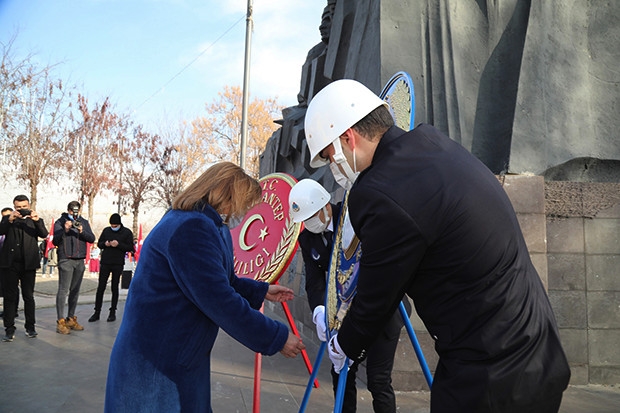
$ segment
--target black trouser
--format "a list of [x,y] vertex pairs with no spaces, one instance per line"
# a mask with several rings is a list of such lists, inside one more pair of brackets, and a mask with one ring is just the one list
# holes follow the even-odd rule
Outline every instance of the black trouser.
[[[16,292],[15,306],[16,312],[16,314],[17,314],[19,307],[19,286]],[[2,286],[2,280],[3,276],[0,275],[0,297],[4,297],[4,294]],[[0,313],[0,317],[2,317],[2,316]]]
[[24,306],[25,326],[26,330],[34,330],[35,324],[35,312],[34,289],[36,270],[24,270],[23,263],[14,263],[12,267],[2,269],[2,284],[4,296],[3,303],[4,310],[3,319],[4,326],[7,334],[13,334],[15,331],[15,320],[18,297],[18,286],[21,282],[21,289]]
[[99,273],[98,286],[96,296],[95,311],[101,311],[104,293],[105,293],[106,287],[110,274],[112,274],[111,286],[112,296],[112,300],[110,310],[116,310],[119,297],[119,284],[124,265],[120,264],[116,265],[100,264],[100,269]]
[[[383,331],[369,349],[366,361],[367,379],[367,387],[371,394],[373,399],[372,404],[374,413],[396,413],[396,402],[391,377],[395,355],[400,335],[400,329],[396,328],[389,328]],[[355,377],[358,368],[358,364],[353,364],[350,368],[348,373],[342,413],[352,413],[356,411],[356,392]],[[335,373],[332,366],[332,374],[334,393],[335,395],[337,386],[339,375]],[[398,312],[392,317],[400,317]]]

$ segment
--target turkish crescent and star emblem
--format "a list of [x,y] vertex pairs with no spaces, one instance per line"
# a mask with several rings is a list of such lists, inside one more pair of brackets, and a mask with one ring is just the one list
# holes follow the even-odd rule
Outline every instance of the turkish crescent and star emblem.
[[288,197],[291,189],[297,181],[294,177],[284,173],[274,173],[259,179],[262,190],[262,202],[250,210],[245,216],[240,225],[231,230],[234,253],[234,270],[237,276],[271,283],[275,283],[287,268],[294,255],[297,248],[297,240],[301,227],[301,223],[295,223],[290,219],[288,204]]

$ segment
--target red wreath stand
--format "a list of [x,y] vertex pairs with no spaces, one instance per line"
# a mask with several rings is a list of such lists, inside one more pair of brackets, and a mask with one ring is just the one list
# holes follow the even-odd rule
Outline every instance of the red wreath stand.
[[[297,238],[301,230],[301,224],[292,222],[289,215],[288,204],[288,194],[297,181],[290,175],[282,173],[274,173],[259,179],[262,189],[263,202],[251,209],[238,226],[231,230],[235,255],[235,272],[239,277],[250,278],[275,284],[288,267],[298,247]],[[256,353],[255,359],[253,399],[253,413],[260,413],[260,389],[262,358],[261,353]],[[300,337],[287,303],[283,301],[281,304],[293,334]],[[312,374],[312,366],[306,351],[302,350],[301,354],[309,374]],[[315,379],[314,386],[318,388],[320,384]]]

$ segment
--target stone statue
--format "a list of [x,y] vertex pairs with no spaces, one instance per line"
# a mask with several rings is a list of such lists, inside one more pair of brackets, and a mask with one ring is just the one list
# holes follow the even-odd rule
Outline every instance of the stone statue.
[[304,117],[309,100],[331,80],[323,76],[325,62],[330,36],[332,21],[337,0],[328,0],[323,12],[320,27],[321,41],[310,50],[302,67],[300,90],[297,98],[299,105],[283,109],[283,119],[277,122],[283,126],[274,133],[268,141],[265,150],[261,156],[260,167],[260,176],[277,171],[289,173],[299,179],[310,177],[322,183],[325,188],[332,193],[340,191],[327,167],[314,170],[309,167],[308,153],[303,130]]
[[[394,73],[404,70],[411,75],[416,89],[416,122],[431,123],[467,148],[497,174],[507,173],[544,175],[548,179],[567,177],[588,181],[620,181],[620,118],[619,67],[620,2],[582,2],[514,0],[491,2],[480,0],[407,0],[400,2],[365,0],[329,0],[324,10],[321,27],[321,42],[310,51],[302,69],[298,106],[285,109],[277,145],[265,152],[265,170],[291,171],[298,178],[330,175],[308,167],[303,131],[303,118],[307,103],[320,88],[336,79],[353,78],[362,82],[378,94]],[[277,152],[279,160],[271,158]]]

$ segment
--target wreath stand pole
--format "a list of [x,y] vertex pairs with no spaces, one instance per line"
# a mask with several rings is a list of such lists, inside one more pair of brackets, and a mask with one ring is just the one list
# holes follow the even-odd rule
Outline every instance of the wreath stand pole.
[[[292,331],[297,337],[301,338],[291,314],[290,310],[286,302],[282,302],[281,304]],[[304,348],[301,352],[303,359],[309,374],[312,375],[313,368],[305,349]],[[319,383],[316,378],[314,381],[314,387],[319,389]]]

